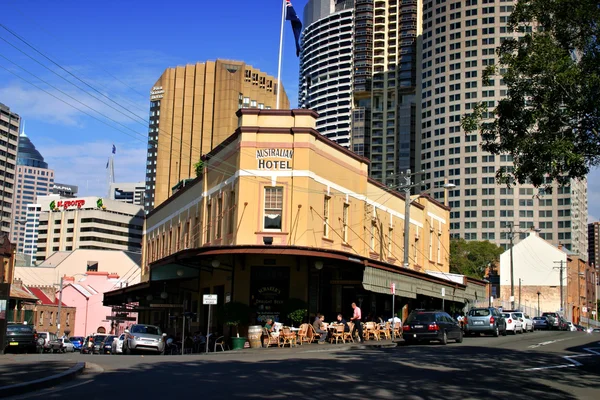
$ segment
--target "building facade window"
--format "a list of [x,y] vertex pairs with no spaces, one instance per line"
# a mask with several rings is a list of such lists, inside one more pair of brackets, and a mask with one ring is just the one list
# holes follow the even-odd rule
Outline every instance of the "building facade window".
[[215,238],[217,239],[221,238],[222,230],[223,207],[223,197],[219,196],[217,199],[216,217],[216,221]]
[[264,222],[263,229],[268,230],[282,230],[282,219],[283,197],[283,187],[265,187],[264,214]]
[[348,243],[348,224],[349,208],[349,204],[345,203],[343,207],[343,214],[342,218],[343,230],[343,239],[344,243]]

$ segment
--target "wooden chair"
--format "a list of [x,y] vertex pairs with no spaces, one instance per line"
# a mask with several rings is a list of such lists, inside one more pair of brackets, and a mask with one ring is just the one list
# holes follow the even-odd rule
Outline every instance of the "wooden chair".
[[346,333],[345,330],[343,334],[344,344],[346,340],[350,342],[354,343],[354,340],[352,336],[352,332],[354,325],[353,323],[348,323],[349,329],[348,333],[347,331]]
[[312,335],[310,338],[309,336],[309,326],[313,326],[306,323],[301,325],[300,324],[299,330],[297,334],[297,337],[300,345],[302,345],[304,341],[305,342],[307,343],[311,343],[312,339]]
[[307,335],[310,339],[310,342],[308,343],[311,343],[320,339],[321,335],[322,334],[317,333],[312,325],[313,324],[308,324],[308,330]]
[[330,339],[333,344],[334,339],[336,344],[337,344],[339,339],[341,339],[343,343],[345,343],[344,334],[344,327],[341,323],[340,325],[335,325],[335,330],[332,331],[332,334]]
[[266,328],[263,328],[263,346],[268,348],[271,345],[275,345],[279,346],[279,335],[275,335],[267,330]]
[[296,340],[296,336],[295,332],[292,332],[289,327],[283,327],[280,332],[280,347],[284,347],[287,343],[288,344],[292,347],[296,345],[297,341]]
[[391,340],[391,324],[390,322],[386,322],[383,327],[380,326],[379,332],[380,330],[380,335],[383,334],[385,339],[387,340]]
[[370,340],[372,336],[373,340],[380,340],[379,333],[377,326],[374,322],[366,322],[364,329],[364,336],[365,340]]
[[400,322],[396,322],[395,321],[393,330],[396,338],[401,338],[402,336],[402,329],[401,324]]

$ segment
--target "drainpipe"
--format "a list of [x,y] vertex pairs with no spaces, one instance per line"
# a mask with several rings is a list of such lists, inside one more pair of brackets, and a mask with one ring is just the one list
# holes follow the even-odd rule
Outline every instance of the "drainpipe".
[[88,313],[89,297],[86,297],[86,313],[84,327],[84,336],[87,336],[87,329]]

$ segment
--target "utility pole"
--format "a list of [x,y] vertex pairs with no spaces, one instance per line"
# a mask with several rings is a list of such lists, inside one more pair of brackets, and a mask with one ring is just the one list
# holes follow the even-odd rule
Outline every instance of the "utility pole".
[[[61,326],[60,322],[61,320],[62,297],[63,291],[64,276],[61,276],[59,290],[59,300],[58,304],[57,321],[56,325],[57,327],[57,336],[60,336],[60,332]],[[87,314],[86,317],[87,319]]]
[[523,279],[519,278],[519,289],[518,294],[519,298],[518,303],[518,309],[521,310],[521,286],[522,280]]
[[403,179],[404,177],[404,183],[398,187],[398,190],[403,192],[405,197],[405,204],[404,227],[404,249],[403,266],[408,269],[409,265],[409,257],[410,243],[409,239],[410,231],[411,191],[411,189],[419,184],[413,184],[411,180],[412,175],[420,174],[422,172],[418,172],[414,174],[411,174],[411,170],[407,168],[406,172],[400,174]]
[[565,265],[564,267],[565,261],[563,260],[559,260],[561,261],[554,261],[554,263],[559,264],[560,264],[560,267],[555,267],[552,269],[559,269],[560,273],[560,311],[564,313],[564,304],[563,300],[564,296],[563,289],[563,272],[566,267]]
[[511,309],[515,310],[514,309],[515,304],[514,299],[514,272],[513,249],[513,238],[514,240],[513,224],[509,222],[508,226],[509,230],[510,250],[510,264],[511,286],[511,291],[510,293]]

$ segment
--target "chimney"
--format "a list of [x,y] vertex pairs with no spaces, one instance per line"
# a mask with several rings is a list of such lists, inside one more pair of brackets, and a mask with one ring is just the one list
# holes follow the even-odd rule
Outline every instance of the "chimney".
[[560,250],[564,249],[563,248],[563,244],[561,243],[559,243],[558,248]]

